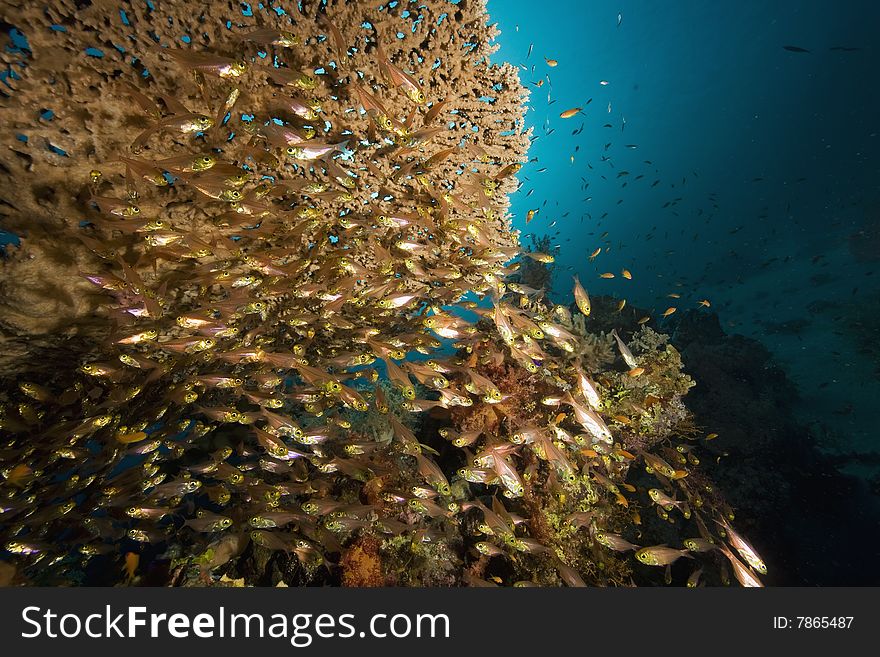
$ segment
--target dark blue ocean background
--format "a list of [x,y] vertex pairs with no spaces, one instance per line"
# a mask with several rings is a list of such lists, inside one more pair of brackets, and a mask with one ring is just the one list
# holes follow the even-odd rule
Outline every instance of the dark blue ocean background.
[[[521,65],[520,78],[532,90],[528,123],[534,130],[529,162],[518,175],[522,185],[512,199],[514,222],[527,246],[531,236],[550,235],[556,258],[552,300],[570,304],[573,274],[577,274],[591,295],[610,294],[646,309],[655,318],[672,305],[678,312],[659,324],[673,334],[681,314],[708,299],[724,331],[760,340],[791,381],[792,408],[804,428],[803,440],[833,460],[835,471],[850,476],[842,492],[832,476],[811,483],[813,497],[779,515],[800,528],[790,542],[800,550],[797,583],[876,583],[877,575],[858,560],[878,553],[877,497],[880,467],[877,411],[880,400],[880,93],[880,2],[750,1],[727,2],[629,0],[543,3],[489,0],[489,12],[501,31],[496,60]],[[561,111],[583,106],[583,114],[562,120]],[[591,263],[587,256],[599,246],[607,249]],[[632,271],[632,281],[620,277],[623,267]],[[527,212],[540,210],[527,225]]]

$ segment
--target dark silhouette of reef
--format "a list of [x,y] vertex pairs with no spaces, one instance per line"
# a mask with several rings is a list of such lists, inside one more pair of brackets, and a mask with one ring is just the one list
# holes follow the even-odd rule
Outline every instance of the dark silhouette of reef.
[[755,540],[756,549],[772,556],[768,581],[776,585],[875,585],[880,583],[880,575],[864,568],[875,560],[880,536],[880,498],[861,479],[841,473],[840,466],[866,455],[839,456],[823,452],[816,436],[796,418],[794,408],[799,392],[761,342],[741,335],[726,335],[715,313],[689,309],[667,322],[672,342],[680,349],[689,374],[698,382],[687,397],[696,422],[720,437],[705,446],[713,457],[704,459],[705,469],[737,512],[737,519]]

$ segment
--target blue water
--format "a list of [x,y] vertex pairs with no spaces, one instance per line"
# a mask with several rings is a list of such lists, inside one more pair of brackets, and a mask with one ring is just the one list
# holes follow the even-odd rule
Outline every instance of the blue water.
[[[680,312],[709,299],[725,330],[761,339],[799,388],[799,412],[815,433],[829,437],[828,450],[880,452],[872,409],[880,394],[880,367],[876,349],[866,356],[865,315],[873,305],[873,335],[876,341],[880,294],[880,188],[880,91],[876,82],[880,61],[880,3],[788,0],[769,3],[752,0],[721,3],[687,0],[664,4],[647,0],[548,3],[539,11],[532,2],[489,0],[489,10],[502,32],[494,60],[524,65],[520,78],[532,91],[528,124],[535,129],[529,164],[518,174],[523,186],[513,198],[514,225],[527,234],[550,235],[559,247],[553,284],[556,300],[570,301],[572,274],[577,273],[591,294],[613,294],[652,311],[655,317],[674,304]],[[861,262],[851,247],[850,236],[865,229],[874,241],[861,249]],[[562,120],[559,113],[581,105],[585,114]],[[847,466],[868,478],[872,467],[857,462]],[[599,246],[607,249],[591,264],[586,256]],[[540,213],[526,226],[527,211],[540,208]],[[808,49],[809,53],[786,51],[784,45]],[[620,278],[623,267],[632,271],[633,280]],[[603,271],[617,274],[612,280],[598,278]],[[544,57],[559,60],[556,67],[547,66]]]

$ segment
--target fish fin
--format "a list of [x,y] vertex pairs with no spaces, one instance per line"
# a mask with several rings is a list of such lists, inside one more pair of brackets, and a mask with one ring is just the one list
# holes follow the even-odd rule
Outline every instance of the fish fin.
[[133,151],[138,151],[145,145],[151,136],[160,130],[160,126],[152,126],[139,134],[131,144],[130,147]]

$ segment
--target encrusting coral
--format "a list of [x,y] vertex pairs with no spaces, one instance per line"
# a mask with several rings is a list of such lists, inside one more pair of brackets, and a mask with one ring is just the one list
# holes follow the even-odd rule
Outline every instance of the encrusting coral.
[[[554,257],[538,250],[521,254],[506,211],[530,134],[523,129],[525,91],[513,66],[490,64],[495,34],[481,1],[386,4],[300,2],[296,11],[268,2],[243,16],[238,3],[132,5],[54,2],[47,8],[8,2],[3,19],[20,27],[28,42],[3,54],[14,71],[2,108],[4,226],[22,238],[3,264],[3,337],[15,350],[1,362],[9,384],[2,392],[2,547],[25,576],[38,583],[87,582],[96,564],[123,565],[130,579],[163,563],[172,583],[211,583],[226,574],[250,584],[333,582],[350,585],[624,584],[653,580],[653,569],[686,558],[720,568],[728,562],[743,585],[756,585],[764,563],[729,525],[732,514],[708,492],[691,439],[675,432],[688,421],[681,399],[691,385],[676,351],[648,327],[628,337],[591,328],[513,276],[524,263],[550,264]],[[663,545],[673,526],[694,536],[681,550]],[[639,516],[654,504],[657,521]]]

